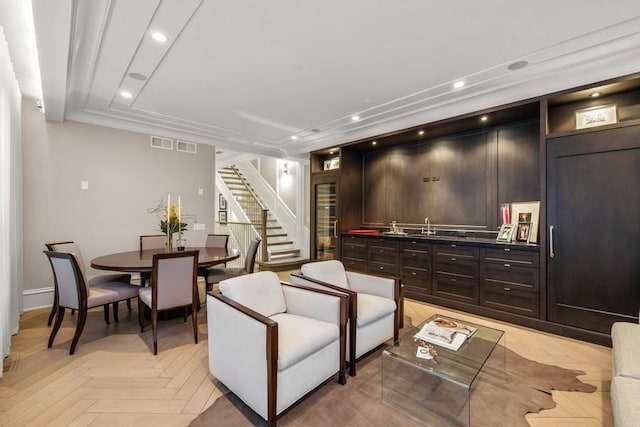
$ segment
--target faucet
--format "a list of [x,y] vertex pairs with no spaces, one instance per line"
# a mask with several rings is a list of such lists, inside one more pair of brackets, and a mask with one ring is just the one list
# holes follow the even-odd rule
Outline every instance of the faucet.
[[392,221],[391,224],[391,229],[392,233],[397,233],[397,230],[396,221]]
[[422,231],[421,229],[422,234],[430,235],[434,235],[435,234],[435,230],[432,231],[431,228],[431,224],[429,218],[430,217],[425,217],[426,230],[425,232],[425,227],[422,227]]

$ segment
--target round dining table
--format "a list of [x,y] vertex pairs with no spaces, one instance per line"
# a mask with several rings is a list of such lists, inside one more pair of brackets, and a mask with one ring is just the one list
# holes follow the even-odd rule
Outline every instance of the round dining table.
[[[152,272],[153,254],[165,253],[165,249],[150,249],[142,251],[140,250],[116,253],[97,257],[91,260],[90,264],[92,268],[104,270],[109,270],[138,273],[147,272]],[[196,250],[199,252],[198,261],[198,268],[205,268],[213,265],[225,263],[236,259],[240,257],[239,249],[200,247],[188,247],[184,250]]]

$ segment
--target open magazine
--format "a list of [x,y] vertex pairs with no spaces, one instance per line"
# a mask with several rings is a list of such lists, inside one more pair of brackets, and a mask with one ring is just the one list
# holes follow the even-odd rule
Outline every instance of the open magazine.
[[424,325],[421,329],[413,338],[425,341],[452,350],[457,351],[464,342],[468,338],[476,332],[476,328],[460,322],[440,317],[436,317]]

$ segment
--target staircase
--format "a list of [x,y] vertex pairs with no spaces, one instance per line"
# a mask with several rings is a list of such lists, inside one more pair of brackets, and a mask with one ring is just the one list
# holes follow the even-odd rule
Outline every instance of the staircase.
[[[242,175],[236,167],[230,166],[217,171],[235,200],[249,219],[258,232],[263,235],[262,230],[263,216],[264,205],[257,194],[252,189],[249,183]],[[300,259],[300,250],[294,247],[293,242],[278,221],[269,210],[267,211],[266,226],[266,244],[268,256],[268,260],[262,260],[261,264],[274,264],[290,266],[297,263]]]

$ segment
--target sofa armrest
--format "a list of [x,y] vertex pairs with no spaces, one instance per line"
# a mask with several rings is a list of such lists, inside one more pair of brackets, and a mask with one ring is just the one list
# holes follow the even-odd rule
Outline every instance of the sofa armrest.
[[389,277],[377,276],[350,271],[347,271],[346,273],[350,289],[357,292],[370,294],[395,300],[397,301],[400,293],[399,280],[394,278]]
[[[207,296],[207,314],[208,326],[209,366],[211,373],[230,389],[263,418],[268,419],[270,414],[275,415],[275,400],[277,377],[278,330],[276,322],[218,293],[210,292]],[[273,394],[273,399],[269,399],[269,394]],[[271,409],[271,401],[274,405]]]

